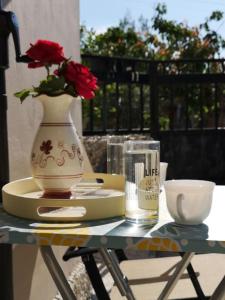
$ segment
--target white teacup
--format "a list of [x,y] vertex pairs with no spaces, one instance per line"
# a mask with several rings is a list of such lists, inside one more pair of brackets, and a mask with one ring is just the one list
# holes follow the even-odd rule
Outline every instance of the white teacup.
[[169,212],[176,223],[182,224],[193,225],[201,224],[205,220],[209,214],[211,207],[212,201],[213,191],[215,184],[214,182],[199,180],[170,180],[164,182],[164,185],[166,196],[167,205]]

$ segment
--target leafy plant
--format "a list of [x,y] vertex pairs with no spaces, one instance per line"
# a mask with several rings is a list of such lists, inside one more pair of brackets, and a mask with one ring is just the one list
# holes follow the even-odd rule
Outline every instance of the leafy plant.
[[[81,53],[86,54],[150,59],[151,60],[175,60],[180,59],[179,70],[178,65],[171,63],[160,71],[160,64],[158,64],[158,72],[164,74],[184,74],[213,72],[216,73],[220,72],[220,65],[216,62],[209,65],[203,62],[193,63],[186,63],[183,59],[208,59],[220,57],[221,52],[225,47],[225,42],[221,35],[213,29],[210,24],[223,21],[223,12],[217,11],[212,12],[209,17],[206,17],[204,22],[195,26],[190,26],[186,23],[167,19],[167,8],[165,4],[158,4],[155,9],[155,14],[151,20],[140,17],[137,25],[130,17],[125,17],[119,22],[118,26],[109,27],[104,33],[98,33],[93,29],[89,30],[85,25],[81,26]],[[216,108],[213,102],[212,92],[212,86],[203,86],[204,97],[201,93],[199,86],[194,84],[190,87],[177,87],[174,91],[174,102],[172,106],[170,102],[171,97],[170,91],[163,89],[163,92],[159,95],[160,111],[160,127],[165,130],[169,129],[172,124],[170,124],[172,117],[175,119],[173,126],[176,128],[184,128],[187,124],[191,127],[200,127],[203,116],[205,127],[210,121],[206,121],[206,117],[211,120]],[[107,84],[106,90],[108,94],[104,95],[101,91],[95,99],[94,124],[101,129],[102,119],[102,104],[106,96],[108,100],[107,115],[108,128],[112,129],[116,127],[117,120],[114,116],[123,114],[124,125],[129,123],[127,111],[128,107],[128,93],[124,92],[126,88],[119,88],[119,94],[122,100],[119,104],[115,98],[116,90],[115,84]],[[148,127],[150,122],[149,95],[149,85],[143,86],[143,99],[148,99],[143,105],[143,126]],[[131,91],[131,97],[132,107],[138,108],[140,104],[139,98],[139,94],[135,88]],[[83,108],[84,119],[86,125],[89,114],[87,103]],[[138,127],[139,123],[138,117],[132,120],[134,126]],[[202,111],[200,113],[200,100],[201,96],[204,101]],[[190,119],[186,121],[186,112],[193,115]],[[147,72],[144,64],[138,71],[143,70]],[[218,102],[217,107],[222,107],[222,104]]]
[[81,25],[81,54],[94,54],[108,56],[120,56],[146,58],[163,60],[168,59],[212,58],[220,55],[220,51],[225,48],[225,42],[221,35],[211,28],[211,23],[220,22],[223,18],[223,12],[219,11],[213,11],[210,16],[206,18],[204,22],[198,25],[192,27],[185,23],[166,19],[167,8],[165,4],[158,4],[155,9],[155,14],[151,20],[151,25],[149,25],[149,20],[140,16],[137,27],[133,20],[128,17],[124,17],[119,23],[119,25],[110,27],[103,33],[96,33],[95,29],[88,30],[85,25]]

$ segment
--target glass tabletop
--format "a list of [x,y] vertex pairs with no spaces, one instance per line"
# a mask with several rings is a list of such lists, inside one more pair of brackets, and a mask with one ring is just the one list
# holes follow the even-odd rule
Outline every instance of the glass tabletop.
[[214,191],[212,208],[209,216],[203,224],[193,226],[176,224],[170,216],[167,210],[164,190],[160,195],[159,212],[159,222],[153,227],[146,225],[136,225],[128,222],[122,217],[101,220],[89,222],[71,223],[41,223],[12,216],[6,213],[2,207],[0,207],[0,243],[21,244],[54,245],[89,247],[125,248],[131,248],[139,250],[187,252],[218,253],[225,253],[225,220],[224,216],[225,206],[225,186],[216,186]]

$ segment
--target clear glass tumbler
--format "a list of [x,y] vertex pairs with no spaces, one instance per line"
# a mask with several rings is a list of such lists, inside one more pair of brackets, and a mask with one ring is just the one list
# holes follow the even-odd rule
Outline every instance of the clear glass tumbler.
[[126,219],[134,223],[153,224],[157,223],[158,219],[158,207],[160,188],[160,142],[152,140],[150,141],[137,141],[127,141],[124,143],[125,159],[125,176],[126,184],[125,188],[126,196]]
[[128,140],[128,136],[124,135],[118,136],[120,135],[112,135],[107,137],[107,173],[112,174],[124,175],[124,142]]
[[166,179],[167,171],[168,163],[166,162],[160,162],[160,187],[162,188]]

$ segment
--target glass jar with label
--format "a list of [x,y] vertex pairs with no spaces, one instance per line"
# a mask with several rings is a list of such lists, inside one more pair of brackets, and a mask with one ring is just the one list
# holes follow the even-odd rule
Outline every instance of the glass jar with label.
[[147,224],[155,224],[158,220],[158,213],[160,186],[160,142],[152,140],[150,141],[140,141],[136,140],[134,141],[128,141],[124,143],[125,157],[125,174],[126,184],[125,188],[126,194],[126,219],[132,222]]

